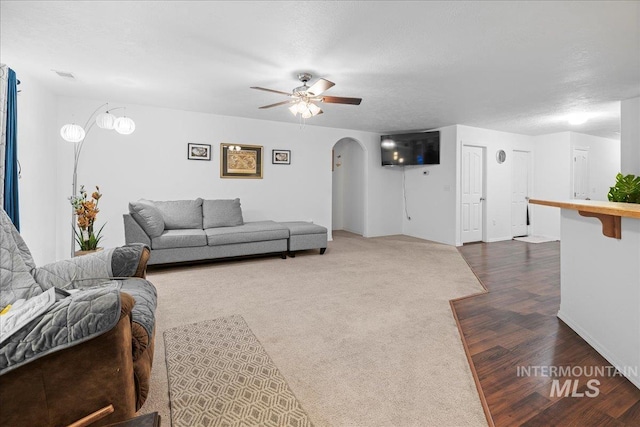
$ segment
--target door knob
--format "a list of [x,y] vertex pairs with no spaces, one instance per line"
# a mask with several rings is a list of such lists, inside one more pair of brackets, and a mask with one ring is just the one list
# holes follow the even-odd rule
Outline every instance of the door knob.
[[483,196],[482,198],[481,196],[480,201],[485,201],[486,200]]

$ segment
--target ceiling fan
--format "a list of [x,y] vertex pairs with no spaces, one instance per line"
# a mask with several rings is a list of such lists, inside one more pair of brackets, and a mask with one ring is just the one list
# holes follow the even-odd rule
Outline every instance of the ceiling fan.
[[291,104],[289,109],[295,117],[298,113],[305,119],[323,113],[322,109],[315,104],[320,102],[342,104],[359,105],[363,99],[357,98],[326,96],[321,95],[336,84],[325,79],[321,78],[312,85],[306,86],[313,76],[308,73],[299,73],[298,78],[304,85],[295,88],[291,93],[260,87],[250,87],[253,89],[276,93],[288,96],[291,99],[284,101],[259,107],[261,109],[265,109],[283,105]]

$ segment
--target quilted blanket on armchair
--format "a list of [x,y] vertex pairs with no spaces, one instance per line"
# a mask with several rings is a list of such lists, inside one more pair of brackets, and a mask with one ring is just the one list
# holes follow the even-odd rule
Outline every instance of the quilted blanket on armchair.
[[119,290],[121,282],[107,279],[113,276],[111,269],[111,259],[114,250],[107,250],[86,260],[74,259],[37,268],[28,248],[4,211],[0,209],[0,310],[21,300],[28,301],[53,287],[62,288],[73,292],[67,297],[60,296],[45,312],[37,315],[0,344],[0,376],[38,357],[72,346],[101,334],[113,328],[119,320],[121,308]]

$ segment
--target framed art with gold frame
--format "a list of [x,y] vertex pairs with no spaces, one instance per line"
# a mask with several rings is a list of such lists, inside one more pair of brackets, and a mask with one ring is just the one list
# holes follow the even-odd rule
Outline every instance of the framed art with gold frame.
[[220,173],[221,178],[239,178],[262,179],[263,175],[263,146],[249,145],[226,143],[220,145],[221,154]]

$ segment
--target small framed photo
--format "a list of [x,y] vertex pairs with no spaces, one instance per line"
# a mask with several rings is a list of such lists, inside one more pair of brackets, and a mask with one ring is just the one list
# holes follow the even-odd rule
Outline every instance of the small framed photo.
[[291,154],[290,150],[272,150],[272,164],[285,164],[289,165],[291,162]]
[[263,146],[243,145],[224,143],[220,145],[221,151],[221,178],[245,178],[262,179],[263,175],[262,171],[263,155],[262,156]]
[[207,144],[200,144],[188,143],[188,159],[193,160],[211,160],[211,145]]

